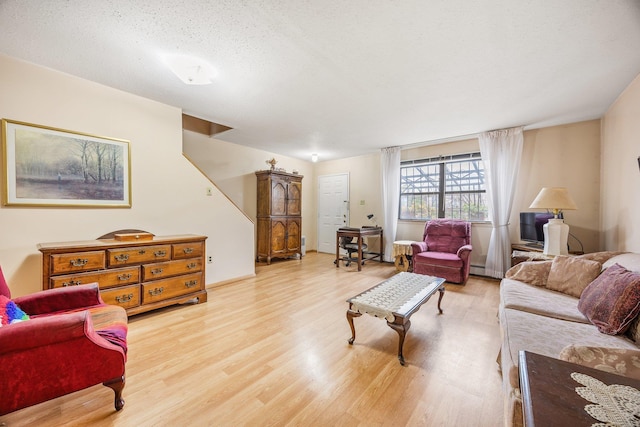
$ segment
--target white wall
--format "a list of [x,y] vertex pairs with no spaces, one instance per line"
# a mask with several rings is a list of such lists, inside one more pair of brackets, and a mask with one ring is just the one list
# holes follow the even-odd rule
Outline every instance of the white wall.
[[[41,290],[41,255],[36,247],[38,243],[93,239],[114,230],[129,228],[143,229],[158,235],[183,234],[200,234],[208,236],[207,254],[213,256],[213,263],[206,266],[206,280],[208,284],[254,274],[253,255],[244,249],[253,243],[253,224],[217,189],[212,196],[206,196],[205,190],[212,185],[182,154],[182,131],[181,110],[88,81],[0,55],[0,117],[91,134],[124,139],[131,141],[131,159],[132,209],[0,207],[0,262],[15,297]],[[4,165],[2,182],[4,186]]]
[[[315,166],[315,175],[319,176],[345,173],[349,173],[349,199],[350,203],[349,226],[374,225],[368,220],[367,215],[372,214],[377,218],[377,224],[381,226],[384,224],[384,214],[382,206],[380,153],[372,154],[329,161],[318,162]],[[379,247],[379,237],[372,237],[367,240],[371,247]],[[317,198],[317,192],[313,197]]]
[[[511,242],[519,242],[519,211],[531,211],[528,207],[543,186],[567,186],[578,206],[578,211],[566,211],[565,220],[571,227],[571,232],[581,241],[585,251],[590,252],[599,250],[599,216],[600,120],[593,120],[584,122],[525,131],[523,155],[510,224]],[[350,173],[351,225],[367,224],[366,214],[375,213],[379,219],[379,223],[383,223],[382,203],[380,189],[380,154],[374,154],[318,163],[316,167],[316,175],[339,173]],[[439,144],[429,145],[402,150],[401,159],[408,160],[480,151],[477,138]],[[474,248],[471,261],[473,266],[484,267],[491,231],[489,223],[472,223],[472,243]],[[396,240],[420,240],[424,227],[424,221],[399,221]],[[576,241],[570,241],[573,251],[580,248]],[[365,205],[360,205],[361,200],[365,200]],[[481,274],[481,269],[473,270]]]
[[[523,152],[510,223],[511,242],[519,241],[519,212],[532,210],[528,208],[542,187],[566,187],[577,205],[577,210],[564,211],[565,222],[570,226],[570,232],[582,243],[585,252],[594,252],[600,250],[599,233],[600,215],[599,211],[600,199],[600,119],[525,131]],[[580,246],[576,240],[570,237],[568,242],[571,250],[579,250]]]
[[313,163],[239,145],[226,142],[204,135],[184,130],[184,152],[215,184],[228,197],[255,223],[256,218],[257,186],[256,171],[271,168],[265,162],[274,157],[277,161],[276,168],[283,168],[290,173],[295,170],[303,176],[302,187],[302,235],[306,236],[307,250],[316,250],[316,223],[317,219],[315,190],[316,184]]
[[602,179],[601,184],[602,202],[600,206],[602,214],[602,248],[609,250],[620,250],[640,252],[640,172],[637,159],[640,155],[640,74],[623,92],[606,113],[602,121]]

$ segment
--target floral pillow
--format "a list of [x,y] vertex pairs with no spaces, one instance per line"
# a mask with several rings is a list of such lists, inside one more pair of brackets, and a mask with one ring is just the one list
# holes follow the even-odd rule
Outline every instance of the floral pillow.
[[602,265],[599,262],[570,256],[556,256],[552,262],[546,285],[548,289],[564,293],[579,298],[586,287],[600,274]]
[[531,262],[523,262],[518,264],[511,268],[506,273],[504,277],[537,286],[545,286],[552,266],[552,261],[541,261],[537,262],[533,261]]
[[28,320],[29,316],[23,311],[11,300],[4,295],[0,295],[0,327],[6,325]]

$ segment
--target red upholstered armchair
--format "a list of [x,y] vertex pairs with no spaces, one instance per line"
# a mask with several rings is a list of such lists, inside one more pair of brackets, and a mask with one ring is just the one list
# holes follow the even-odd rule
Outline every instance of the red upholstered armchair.
[[445,278],[448,282],[464,284],[469,276],[470,266],[470,255],[472,250],[471,241],[471,225],[468,221],[448,219],[432,219],[425,224],[422,242],[413,242],[412,247],[413,272],[416,273]]
[[[115,409],[120,410],[124,405],[122,394],[125,383],[127,316],[124,308],[105,304],[100,297],[97,284],[51,289],[11,300],[31,318],[17,323],[0,325],[0,376],[3,386],[0,401],[0,415],[5,414],[101,383],[115,391]],[[5,304],[10,296],[10,292],[0,268],[0,295]]]

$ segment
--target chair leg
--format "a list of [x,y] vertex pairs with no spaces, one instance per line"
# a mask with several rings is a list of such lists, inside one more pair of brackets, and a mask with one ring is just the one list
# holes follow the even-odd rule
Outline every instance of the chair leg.
[[123,376],[103,383],[103,385],[110,388],[114,390],[115,395],[114,404],[116,411],[120,411],[124,406],[125,402],[122,396],[123,389],[125,385],[125,376]]

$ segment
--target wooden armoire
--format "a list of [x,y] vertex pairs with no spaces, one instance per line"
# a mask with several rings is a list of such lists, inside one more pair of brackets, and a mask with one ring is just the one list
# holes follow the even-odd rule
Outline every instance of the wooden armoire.
[[271,170],[256,172],[257,180],[257,262],[264,258],[269,265],[272,258],[287,258],[295,255],[302,257],[301,205],[302,183],[303,176],[289,173]]

